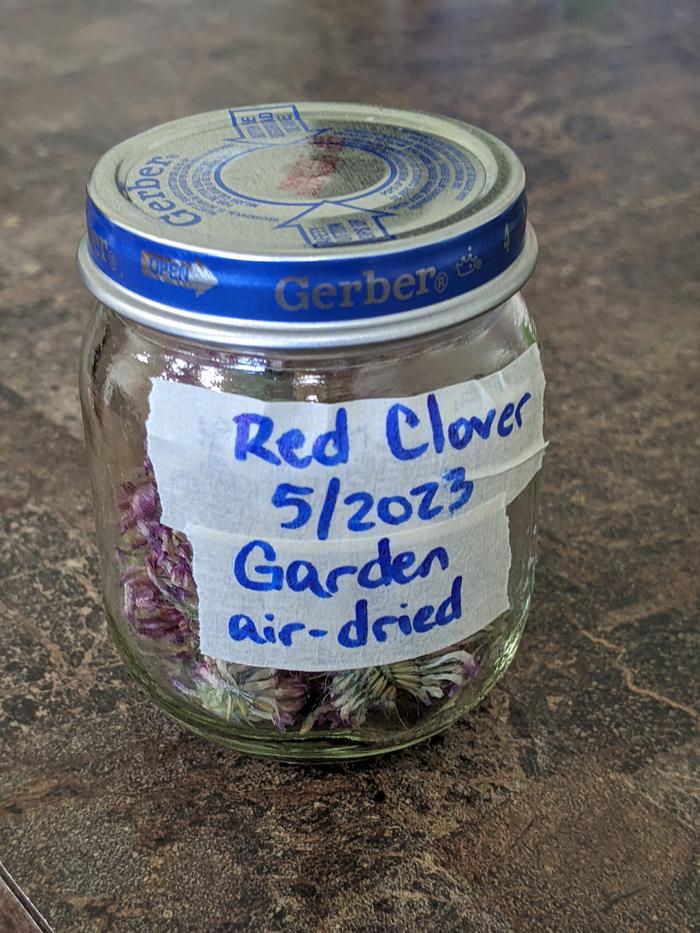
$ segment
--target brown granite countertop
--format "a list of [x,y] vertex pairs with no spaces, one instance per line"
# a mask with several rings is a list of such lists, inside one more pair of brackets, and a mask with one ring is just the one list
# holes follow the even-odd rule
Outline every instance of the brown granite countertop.
[[[697,752],[698,460],[698,267],[700,140],[697,0],[366,0],[361,4],[332,0],[121,0],[0,0],[4,23],[0,60],[2,210],[0,218],[0,617],[1,722],[0,859],[56,931],[321,931],[690,930],[700,910],[693,859],[697,815],[693,752]],[[548,452],[543,477],[539,576],[530,622],[514,666],[486,703],[452,731],[412,750],[366,764],[313,769],[249,760],[185,734],[134,690],[109,641],[102,614],[75,379],[79,340],[92,304],[74,273],[73,252],[82,228],[82,188],[91,165],[108,146],[159,121],[235,103],[318,98],[366,101],[445,112],[483,126],[513,143],[528,168],[531,216],[541,239],[541,264],[526,294],[537,319],[548,380]]]

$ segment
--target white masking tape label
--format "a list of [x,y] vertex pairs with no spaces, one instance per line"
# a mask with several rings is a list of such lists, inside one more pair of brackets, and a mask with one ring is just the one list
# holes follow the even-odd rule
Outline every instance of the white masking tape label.
[[194,574],[200,593],[200,616],[207,621],[201,632],[201,649],[206,655],[256,666],[313,671],[326,671],[383,664],[411,658],[445,648],[467,637],[508,609],[507,587],[510,556],[507,518],[502,497],[441,525],[439,533],[424,527],[375,539],[360,538],[322,542],[302,542],[242,538],[194,527],[188,531],[194,550]]
[[358,400],[339,404],[268,402],[161,379],[153,379],[146,439],[162,503],[162,523],[186,533],[192,542],[202,652],[212,657],[256,666],[313,671],[364,667],[416,657],[452,645],[486,625],[507,608],[507,582],[510,559],[506,506],[529,482],[542,464],[544,379],[536,345],[502,370],[486,377],[407,398]]

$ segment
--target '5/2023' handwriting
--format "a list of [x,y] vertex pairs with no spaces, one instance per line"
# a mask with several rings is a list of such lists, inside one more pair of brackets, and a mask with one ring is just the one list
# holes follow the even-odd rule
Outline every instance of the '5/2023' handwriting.
[[317,540],[327,540],[333,519],[341,521],[348,531],[358,533],[371,530],[378,524],[397,526],[405,523],[415,514],[420,521],[430,521],[445,511],[453,513],[466,506],[473,492],[474,483],[467,479],[463,467],[457,467],[442,474],[442,483],[433,480],[411,488],[407,495],[384,496],[377,499],[368,491],[354,491],[344,496],[339,477],[329,479],[321,508],[316,516],[308,498],[314,494],[313,487],[280,482],[272,497],[272,503],[276,508],[294,510],[290,518],[280,522],[280,528],[297,529],[315,520]]

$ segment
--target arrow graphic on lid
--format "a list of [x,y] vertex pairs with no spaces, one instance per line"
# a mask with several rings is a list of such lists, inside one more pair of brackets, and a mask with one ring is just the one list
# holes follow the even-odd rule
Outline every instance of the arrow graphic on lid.
[[188,282],[186,287],[193,288],[197,297],[199,297],[204,293],[218,284],[218,280],[212,271],[199,261],[196,261],[190,265]]
[[[324,199],[309,206],[293,217],[277,225],[276,229],[295,228],[307,244],[313,246],[333,245],[374,240],[388,240],[394,238],[381,222],[381,218],[394,216],[394,212],[360,207],[345,201],[336,201]],[[325,232],[328,238],[320,240],[311,233],[312,227]],[[355,223],[348,223],[352,219]]]
[[177,287],[193,290],[197,298],[220,283],[212,271],[199,260],[192,262],[158,255],[141,250],[141,271],[144,276]]

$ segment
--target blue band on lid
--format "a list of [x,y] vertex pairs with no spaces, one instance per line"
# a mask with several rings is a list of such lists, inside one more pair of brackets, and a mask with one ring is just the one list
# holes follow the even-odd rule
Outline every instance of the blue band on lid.
[[353,320],[400,313],[424,307],[469,293],[500,275],[516,261],[524,245],[526,225],[526,198],[524,190],[514,203],[490,221],[456,237],[384,254],[346,254],[341,258],[325,258],[319,254],[308,260],[233,258],[177,247],[129,231],[108,219],[88,197],[86,213],[90,256],[97,267],[119,286],[147,300],[181,310],[214,316],[259,321],[298,323],[323,323]]

